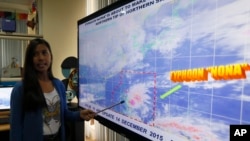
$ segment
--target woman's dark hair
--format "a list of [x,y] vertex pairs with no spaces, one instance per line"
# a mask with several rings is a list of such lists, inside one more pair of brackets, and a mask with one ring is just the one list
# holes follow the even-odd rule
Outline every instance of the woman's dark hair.
[[[41,44],[45,45],[48,49],[51,55],[51,59],[53,59],[50,45],[49,44],[46,40],[38,38],[37,38],[30,41],[26,50],[25,59],[22,77],[23,87],[23,105],[24,111],[33,111],[39,108],[47,106],[46,105],[46,104],[44,96],[41,88],[39,84],[37,73],[38,73],[34,66],[33,60],[37,46]],[[54,78],[52,71],[52,62],[48,70],[48,75],[51,80]]]

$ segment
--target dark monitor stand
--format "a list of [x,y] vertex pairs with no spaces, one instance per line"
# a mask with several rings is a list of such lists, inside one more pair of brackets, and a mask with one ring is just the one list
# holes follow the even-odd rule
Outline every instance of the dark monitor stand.
[[[74,122],[67,121],[66,124],[66,141],[84,141],[84,121],[80,121]],[[68,103],[68,106],[69,110],[73,111],[77,111],[79,110],[78,103],[74,103],[70,102],[72,103]]]

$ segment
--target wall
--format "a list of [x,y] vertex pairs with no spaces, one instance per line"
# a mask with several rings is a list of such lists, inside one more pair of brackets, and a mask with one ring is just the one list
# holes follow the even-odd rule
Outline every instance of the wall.
[[53,67],[54,75],[60,79],[64,78],[61,71],[61,64],[65,58],[70,57],[68,56],[73,56],[77,57],[77,21],[82,18],[86,15],[86,0],[42,0],[42,23],[41,21],[42,27],[42,31],[45,39],[50,42],[52,49],[54,57],[53,63]]

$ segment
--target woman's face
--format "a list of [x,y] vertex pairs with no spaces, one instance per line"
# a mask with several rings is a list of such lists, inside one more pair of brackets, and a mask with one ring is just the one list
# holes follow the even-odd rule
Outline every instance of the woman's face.
[[51,54],[48,48],[48,47],[43,44],[40,44],[36,47],[35,52],[33,57],[33,61],[34,67],[38,72],[43,73],[47,73],[48,70],[51,65]]

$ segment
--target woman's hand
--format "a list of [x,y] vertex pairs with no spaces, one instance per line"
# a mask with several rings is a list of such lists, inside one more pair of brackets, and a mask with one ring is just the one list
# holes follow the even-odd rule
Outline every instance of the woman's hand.
[[96,113],[91,110],[87,109],[83,109],[85,110],[81,110],[80,113],[80,117],[85,120],[88,121],[91,119],[93,119],[96,115]]

